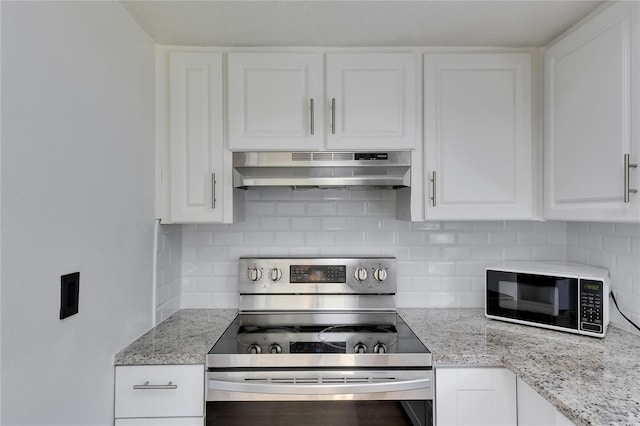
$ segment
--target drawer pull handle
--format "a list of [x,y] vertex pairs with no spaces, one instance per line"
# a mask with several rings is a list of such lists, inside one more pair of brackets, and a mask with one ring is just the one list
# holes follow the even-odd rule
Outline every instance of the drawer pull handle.
[[164,385],[150,385],[148,380],[144,384],[140,385],[134,385],[133,388],[135,390],[172,390],[177,389],[177,385],[173,385],[172,381],[168,382],[168,384]]
[[625,154],[624,157],[624,203],[630,203],[630,194],[635,194],[639,190],[630,188],[630,168],[637,168],[639,164],[630,163],[630,154]]

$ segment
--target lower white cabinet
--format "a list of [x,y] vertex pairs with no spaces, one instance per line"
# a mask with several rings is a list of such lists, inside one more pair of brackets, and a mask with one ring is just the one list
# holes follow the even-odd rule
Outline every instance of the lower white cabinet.
[[162,365],[160,366],[116,366],[115,371],[115,426],[151,425],[166,426],[200,426],[204,425],[205,400],[204,365]]
[[521,379],[517,377],[517,398],[518,426],[538,426],[542,425],[553,426],[563,426],[574,425],[571,421],[561,413],[550,403],[545,398],[540,395]]
[[435,422],[437,426],[458,425],[488,426],[511,425],[517,425],[516,400],[516,375],[504,368],[436,368],[435,373],[436,380],[435,415]]

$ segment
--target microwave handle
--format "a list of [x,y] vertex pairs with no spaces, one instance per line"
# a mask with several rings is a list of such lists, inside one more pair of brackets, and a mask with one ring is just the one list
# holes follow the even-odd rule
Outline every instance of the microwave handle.
[[412,379],[414,380],[391,381],[382,383],[320,384],[315,383],[311,384],[305,383],[292,384],[268,383],[258,383],[238,382],[221,380],[209,379],[209,390],[215,390],[233,392],[245,392],[271,394],[288,394],[311,395],[370,393],[415,390],[419,389],[430,388],[431,384],[431,378]]

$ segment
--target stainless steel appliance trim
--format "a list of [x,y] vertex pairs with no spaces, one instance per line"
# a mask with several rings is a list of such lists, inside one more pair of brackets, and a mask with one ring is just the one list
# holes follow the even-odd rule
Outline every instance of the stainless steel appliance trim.
[[395,311],[396,301],[396,295],[361,294],[248,294],[240,294],[239,312],[263,312],[326,311],[338,311],[391,312]]
[[630,200],[630,194],[639,192],[637,189],[630,189],[630,168],[636,168],[639,166],[634,163],[630,163],[630,154],[625,154],[624,157],[624,202],[629,204]]
[[261,371],[223,372],[215,371],[207,373],[207,401],[234,400],[238,398],[248,398],[252,400],[267,400],[275,397],[279,399],[318,400],[351,399],[386,400],[409,399],[433,400],[433,372],[429,370],[360,370],[356,371],[324,370],[307,370],[303,371]]
[[329,367],[334,368],[395,368],[399,367],[426,368],[432,367],[432,353],[397,353],[377,354],[373,353],[359,354],[337,354],[329,353],[317,354],[313,353],[303,354],[273,354],[263,353],[258,356],[247,354],[208,354],[206,358],[206,364],[208,368],[271,368],[285,366],[289,368]]
[[144,384],[140,385],[134,385],[133,388],[135,390],[173,390],[177,389],[178,386],[173,384],[171,380],[168,384],[164,385],[150,385],[148,380]]

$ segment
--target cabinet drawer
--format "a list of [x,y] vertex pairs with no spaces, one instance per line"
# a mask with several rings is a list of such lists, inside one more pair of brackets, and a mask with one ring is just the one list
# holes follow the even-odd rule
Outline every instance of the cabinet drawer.
[[115,390],[115,418],[152,417],[204,417],[204,365],[185,365],[183,366],[128,366],[116,367]]

